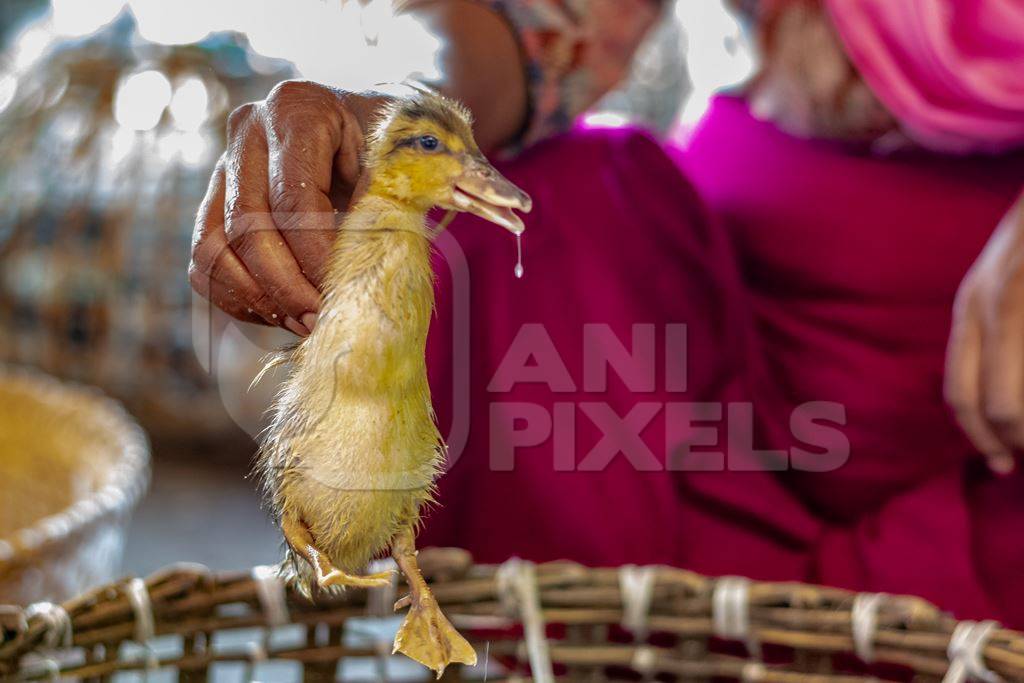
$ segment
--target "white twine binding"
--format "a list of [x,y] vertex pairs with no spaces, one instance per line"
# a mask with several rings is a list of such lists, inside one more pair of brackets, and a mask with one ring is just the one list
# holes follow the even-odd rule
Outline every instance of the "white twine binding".
[[18,674],[17,680],[22,681],[29,681],[38,680],[41,676],[46,675],[50,681],[61,681],[61,665],[54,658],[37,653],[31,653],[25,656],[21,670]]
[[276,566],[258,565],[251,568],[251,576],[255,582],[257,598],[267,626],[262,629],[259,640],[248,643],[249,658],[246,664],[243,680],[251,681],[255,680],[256,667],[270,658],[271,628],[288,624],[290,617],[287,607],[287,599],[285,582]]
[[62,606],[49,602],[38,602],[28,606],[25,611],[26,620],[38,616],[44,621],[46,629],[43,638],[43,646],[48,649],[71,647],[73,638],[71,617]]
[[[394,615],[394,606],[397,596],[397,565],[392,557],[372,562],[367,572],[373,574],[388,571],[392,572],[390,581],[387,586],[370,588],[368,593],[367,606],[367,615],[379,619],[384,619]],[[376,654],[374,659],[378,680],[387,681],[387,664],[393,652],[389,644],[375,635],[371,635]]]
[[144,644],[155,636],[155,620],[148,590],[143,579],[135,578],[128,582],[126,592],[134,614],[135,626],[134,637],[137,642]]
[[750,580],[744,577],[727,576],[719,579],[716,583],[712,597],[712,624],[714,634],[719,638],[743,642],[752,657],[760,659],[761,655],[760,645],[752,636],[750,632],[749,604]]
[[640,567],[633,565],[623,565],[619,571],[619,580],[623,606],[622,628],[632,633],[635,639],[639,641],[646,639],[649,633],[648,623],[649,613],[654,591],[657,568],[652,566]]
[[[42,643],[42,649],[51,651],[58,648],[66,648],[71,646],[73,642],[72,624],[69,614],[62,606],[48,602],[40,602],[29,605],[25,610],[23,617],[27,620],[37,617],[43,620],[45,628]],[[61,664],[44,652],[37,652],[28,662],[19,676],[19,680],[30,680],[46,674],[49,680],[56,681],[61,678]]]
[[875,662],[874,643],[876,635],[879,609],[887,596],[883,593],[865,593],[856,595],[851,610],[852,634],[855,655],[863,662],[869,664]]
[[1003,679],[985,666],[983,656],[984,649],[994,631],[999,628],[999,624],[992,620],[979,622],[966,620],[958,623],[952,635],[947,650],[947,655],[951,663],[943,679],[943,683],[962,683],[969,679],[981,680],[987,683],[1001,683]]
[[502,605],[511,613],[518,613],[523,624],[526,648],[533,680],[537,683],[554,683],[553,668],[547,642],[534,564],[515,557],[500,565],[495,576]]
[[631,668],[645,677],[645,681],[649,679],[653,676],[657,662],[657,653],[654,647],[644,645],[637,648],[633,656],[631,664]]
[[256,666],[269,659],[269,634],[267,630],[263,628],[260,640],[247,643],[248,658],[245,664],[242,679],[244,681],[255,681]]
[[148,643],[155,635],[155,619],[152,609],[152,605],[148,589],[143,578],[133,578],[126,584],[126,593],[133,611],[135,624],[134,639],[146,652],[146,666],[148,671],[159,669],[159,660],[154,651]]
[[758,683],[764,680],[767,670],[763,663],[757,662],[748,662],[742,667],[740,679],[744,683]]
[[283,626],[291,622],[287,604],[285,581],[280,575],[277,568],[273,566],[260,565],[252,568],[251,575],[256,583],[257,597],[264,615],[267,625],[271,627]]
[[[265,633],[260,640],[254,641],[247,643],[248,658],[250,665],[261,663],[267,661],[269,657],[268,640]],[[251,676],[246,676],[247,680],[251,679]]]
[[378,682],[386,683],[388,680],[388,662],[391,658],[393,653],[391,644],[384,640],[376,639],[373,644],[376,654],[374,659]]
[[367,572],[373,574],[392,571],[391,579],[388,585],[383,587],[376,587],[369,589],[367,604],[367,616],[383,619],[393,616],[395,603],[397,598],[397,565],[393,559],[389,558],[372,562]]

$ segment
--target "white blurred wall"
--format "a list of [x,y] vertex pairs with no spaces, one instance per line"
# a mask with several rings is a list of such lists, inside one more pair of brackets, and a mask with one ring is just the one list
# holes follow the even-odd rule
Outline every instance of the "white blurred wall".
[[[135,14],[141,36],[156,43],[183,44],[200,40],[214,32],[230,30],[246,33],[254,49],[262,55],[291,60],[304,77],[350,89],[363,89],[379,83],[436,75],[436,57],[441,45],[437,38],[414,20],[393,15],[391,0],[247,0],[243,12],[235,0],[54,0],[48,17],[23,31],[17,42],[15,63],[28,64],[55,38],[87,35],[113,20],[126,6]],[[737,21],[724,9],[721,0],[684,0],[668,4],[662,26],[652,34],[639,54],[631,78],[600,104],[595,122],[613,125],[636,120],[664,132],[678,122],[689,124],[699,119],[716,89],[742,82],[755,66],[752,51]]]

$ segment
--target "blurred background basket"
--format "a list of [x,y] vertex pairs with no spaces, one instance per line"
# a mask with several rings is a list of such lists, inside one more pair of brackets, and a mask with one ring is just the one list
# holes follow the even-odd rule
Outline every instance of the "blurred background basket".
[[43,599],[66,599],[90,587],[117,577],[129,515],[148,483],[149,451],[144,433],[119,405],[95,391],[60,383],[39,373],[0,366],[0,603],[25,604]]
[[[853,683],[866,680],[963,681],[969,677],[1024,682],[1024,634],[1002,629],[993,622],[959,622],[921,599],[846,591],[794,583],[761,583],[730,577],[711,579],[682,570],[663,567],[592,569],[566,562],[535,565],[515,559],[500,566],[475,565],[463,551],[433,549],[420,554],[421,565],[449,617],[474,643],[480,660],[477,668],[448,667],[444,680],[630,680],[736,680],[787,683]],[[351,590],[342,596],[311,603],[285,587],[268,567],[247,572],[215,574],[198,565],[181,565],[150,576],[102,587],[55,608],[8,614],[6,637],[0,644],[0,679],[36,680],[61,676],[91,681],[131,672],[145,673],[148,680],[397,680],[405,674],[424,680],[427,673],[389,655],[394,623],[391,606],[404,589]]]

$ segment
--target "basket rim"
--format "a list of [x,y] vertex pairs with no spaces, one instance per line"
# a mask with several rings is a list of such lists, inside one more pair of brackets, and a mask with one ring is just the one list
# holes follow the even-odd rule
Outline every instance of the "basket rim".
[[[643,627],[627,623],[631,601],[623,579],[637,566],[591,567],[568,561],[526,562],[514,558],[502,564],[475,564],[469,552],[453,548],[425,548],[420,555],[425,576],[448,617],[476,644],[514,660],[516,668],[534,664],[526,643],[530,627],[546,645],[541,661],[572,667],[614,667],[642,674],[669,673],[684,679],[722,677],[756,683],[864,683],[909,680],[892,666],[927,681],[939,681],[956,664],[977,656],[974,671],[1024,683],[1024,633],[1000,627],[996,622],[961,621],[923,599],[909,595],[866,593],[808,583],[761,581],[730,576],[707,576],[662,564],[643,567],[652,579],[654,598],[643,609],[650,621]],[[340,632],[325,641],[314,634],[322,627],[344,630],[347,622],[389,615],[393,592],[405,583],[398,576],[391,589],[360,589],[310,600],[284,577],[263,567],[218,572],[194,563],[177,563],[154,572],[144,579],[128,577],[90,590],[62,604],[63,622],[16,608],[8,613],[12,636],[0,642],[0,676],[22,674],[21,680],[41,680],[54,675],[56,662],[63,677],[92,679],[122,672],[170,667],[182,672],[204,672],[220,662],[238,662],[253,666],[268,660],[289,660],[319,668],[347,658],[384,658],[391,649],[342,641]],[[117,659],[68,659],[64,667],[53,655],[88,652],[101,645],[105,654],[129,641],[143,648],[153,638],[176,637],[194,646],[156,659],[119,655]],[[306,628],[307,638],[302,644],[272,644],[265,638],[258,647],[208,647],[216,633],[262,628],[265,635],[284,625]],[[736,581],[745,581],[746,633],[724,633],[716,615],[734,611],[714,598]],[[956,640],[963,627],[989,629],[972,655]],[[857,603],[864,598],[875,598],[874,619],[858,628]],[[633,641],[608,639],[599,631],[615,625],[634,635]],[[547,635],[547,624],[584,628],[587,632]],[[762,658],[761,645],[791,652],[794,658]],[[711,647],[718,641],[747,647],[746,654]],[[858,659],[863,668],[836,666],[837,659]],[[152,621],[141,631],[139,609],[149,610]],[[506,578],[527,569],[530,585]],[[675,642],[647,640],[648,632],[676,638]],[[148,600],[141,609],[131,595],[144,590]]]
[[148,486],[150,474],[150,444],[144,430],[120,403],[97,388],[76,382],[59,379],[40,370],[22,365],[0,363],[0,383],[22,386],[52,408],[77,402],[81,406],[86,406],[99,427],[111,436],[110,446],[115,455],[115,462],[110,475],[103,486],[91,492],[55,513],[41,518],[32,524],[0,538],[0,573],[77,535],[102,520],[130,510],[141,498]]

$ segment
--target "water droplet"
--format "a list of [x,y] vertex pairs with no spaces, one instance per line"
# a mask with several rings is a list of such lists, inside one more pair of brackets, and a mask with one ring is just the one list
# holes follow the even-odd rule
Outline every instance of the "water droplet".
[[522,278],[524,273],[524,269],[522,261],[522,233],[516,233],[517,259],[516,265],[514,269],[515,278]]

